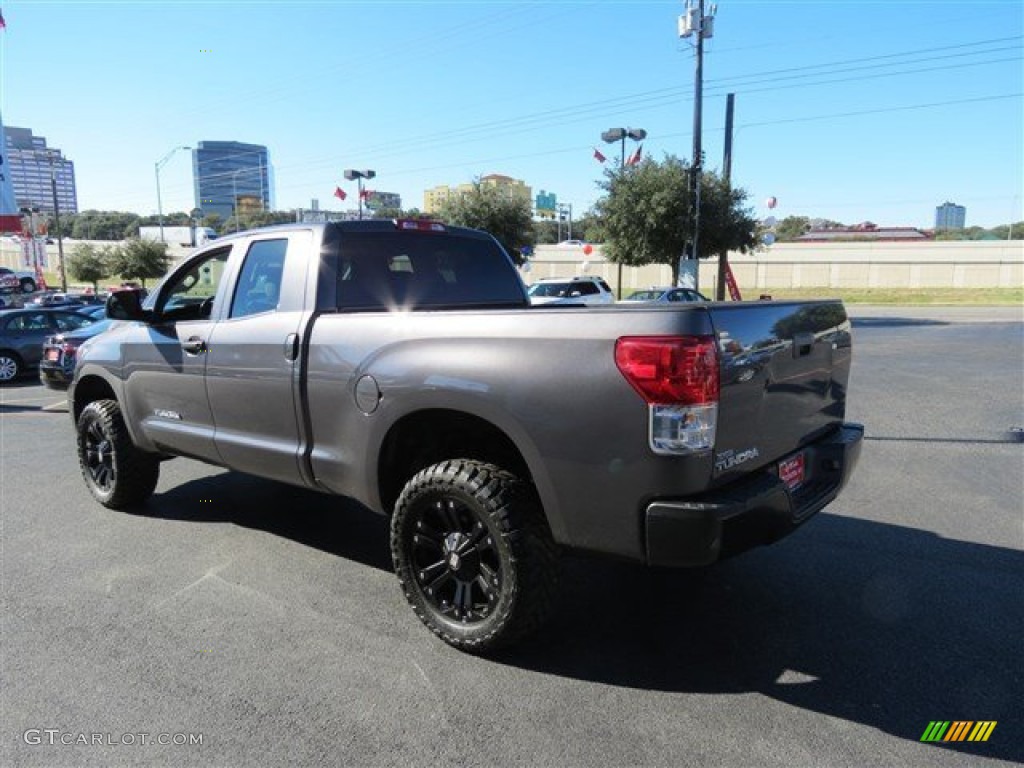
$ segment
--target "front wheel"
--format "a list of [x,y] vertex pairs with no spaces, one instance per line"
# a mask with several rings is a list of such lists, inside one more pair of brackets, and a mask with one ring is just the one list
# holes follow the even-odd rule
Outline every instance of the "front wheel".
[[103,505],[112,509],[125,509],[139,504],[153,494],[159,477],[159,460],[154,456],[141,451],[132,443],[117,402],[113,400],[99,400],[91,403],[84,408],[77,422],[77,441],[80,466],[87,486],[94,497]]
[[13,381],[18,378],[22,371],[22,363],[20,358],[16,354],[6,351],[0,351],[0,383],[5,383]]
[[29,294],[35,292],[37,286],[34,280],[30,278],[21,278],[20,283],[21,289],[24,294]]
[[553,605],[558,573],[558,553],[532,486],[493,464],[464,459],[443,462],[422,470],[409,481],[399,497],[391,523],[391,549],[395,570],[407,599],[427,627],[453,647],[480,652],[489,651],[514,642],[540,626]]

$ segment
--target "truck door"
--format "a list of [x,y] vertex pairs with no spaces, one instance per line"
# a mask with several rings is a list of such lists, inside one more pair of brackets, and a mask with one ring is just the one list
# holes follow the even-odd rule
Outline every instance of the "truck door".
[[221,288],[231,247],[227,246],[184,263],[161,287],[154,305],[155,322],[139,328],[123,342],[124,370],[131,383],[125,388],[126,403],[131,420],[158,446],[171,452],[214,462],[219,461],[213,437],[213,421],[206,392],[205,377],[206,355],[213,323],[214,305],[223,301]]
[[208,396],[216,428],[215,442],[223,463],[231,468],[291,483],[302,483],[299,467],[299,434],[297,405],[299,334],[305,311],[306,268],[312,259],[312,233],[301,231],[255,238],[249,241],[226,312],[212,331],[207,354],[206,380]]

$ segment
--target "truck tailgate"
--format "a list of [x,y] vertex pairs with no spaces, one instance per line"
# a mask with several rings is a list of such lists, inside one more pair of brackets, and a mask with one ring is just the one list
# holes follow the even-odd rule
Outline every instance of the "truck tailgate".
[[[842,424],[851,359],[850,322],[841,301],[816,301],[812,302],[748,302],[732,305],[715,304],[709,309],[719,342],[721,365],[721,390],[713,470],[714,486],[724,484],[759,467],[776,464],[806,444]],[[803,473],[799,454],[777,468],[781,475]]]

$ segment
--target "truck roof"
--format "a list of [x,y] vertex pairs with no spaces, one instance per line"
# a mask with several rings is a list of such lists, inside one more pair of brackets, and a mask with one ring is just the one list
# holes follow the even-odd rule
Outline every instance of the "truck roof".
[[423,229],[427,225],[438,226],[444,228],[438,232],[485,239],[491,238],[490,234],[482,230],[450,225],[441,222],[429,220],[391,219],[364,219],[322,223],[289,223],[251,229],[228,234],[219,237],[216,242],[221,243],[241,237],[245,237],[257,232],[279,231],[283,232],[301,230],[328,231],[332,229],[334,233],[351,232],[392,232],[402,229],[414,231],[413,223]]

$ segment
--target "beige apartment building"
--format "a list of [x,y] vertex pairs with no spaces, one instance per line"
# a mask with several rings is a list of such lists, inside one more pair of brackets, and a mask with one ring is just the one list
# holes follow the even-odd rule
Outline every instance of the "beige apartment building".
[[[466,183],[453,187],[442,185],[424,191],[424,213],[437,213],[443,204],[454,196],[467,193],[473,189],[473,183]],[[496,187],[506,191],[510,196],[521,197],[532,205],[532,189],[523,181],[499,174],[490,174],[480,178],[481,185]]]

